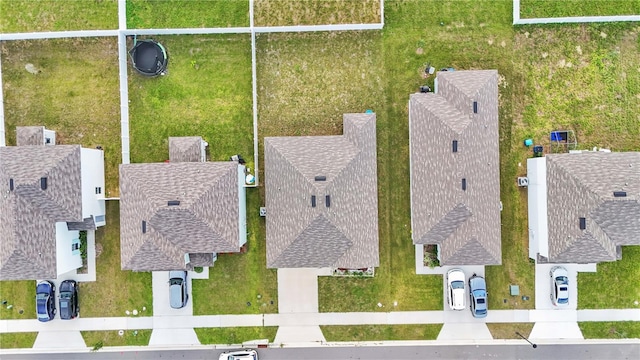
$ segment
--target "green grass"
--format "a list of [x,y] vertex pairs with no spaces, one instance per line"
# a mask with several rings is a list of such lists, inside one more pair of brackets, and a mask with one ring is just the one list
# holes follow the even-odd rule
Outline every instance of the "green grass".
[[126,10],[127,14],[127,27],[131,29],[154,28],[178,28],[249,27],[249,0],[243,0],[127,0]]
[[38,333],[36,332],[24,332],[22,333],[0,333],[0,349],[19,348],[32,348]]
[[98,0],[94,1],[84,0],[2,0],[0,4],[0,33],[52,31],[81,30],[112,29],[118,29],[118,9],[117,0]]
[[255,0],[254,21],[257,26],[315,25],[335,24],[380,23],[380,0]]
[[[622,259],[616,262],[610,262],[597,264],[597,273],[578,273],[578,309],[603,309],[616,308],[637,309],[640,301],[640,286],[637,281],[640,276],[640,247],[634,246],[623,247]],[[624,289],[624,291],[612,291],[612,287],[619,289]]]
[[209,144],[211,161],[228,160],[233,154],[242,154],[247,161],[249,167],[253,169],[253,136],[251,92],[251,60],[250,39],[248,35],[212,35],[208,36],[160,36],[153,38],[159,41],[168,49],[169,57],[168,74],[157,78],[146,78],[130,70],[129,79],[131,151],[131,162],[159,162],[168,159],[168,137],[173,136],[202,136]]
[[[1,43],[6,135],[8,145],[15,145],[16,139],[15,127],[23,126],[43,125],[49,129],[56,131],[56,140],[63,144],[80,144],[88,148],[102,146],[105,151],[105,163],[106,197],[118,197],[118,165],[121,160],[119,84],[118,76],[117,39],[111,38],[67,39],[16,41],[6,41]],[[36,75],[29,72],[24,67],[30,63],[39,71]]]
[[620,322],[579,322],[578,324],[585,339],[609,339],[632,338],[640,338],[640,322],[636,321],[622,321]]
[[[8,303],[0,305],[0,319],[36,319],[35,300],[35,292],[36,282],[27,280],[25,281],[4,281],[0,282],[0,301]],[[13,305],[10,309],[6,309],[9,305]],[[20,314],[20,310],[22,310],[23,314]]]
[[122,336],[118,335],[118,331],[82,331],[81,334],[85,342],[88,347],[93,347],[98,344],[102,344],[102,346],[148,346],[152,330],[125,330]]
[[640,15],[640,2],[632,0],[594,0],[590,1],[578,0],[521,0],[520,7],[521,18],[561,17],[590,16],[623,15]]
[[[193,308],[194,315],[223,314],[247,314],[274,313],[278,312],[277,289],[277,274],[275,270],[266,269],[265,221],[260,217],[258,212],[261,202],[259,194],[257,189],[247,189],[247,227],[250,232],[248,236],[248,252],[243,254],[219,254],[215,266],[209,269],[209,280],[193,279],[192,284]],[[238,286],[229,286],[229,284],[238,284]]]
[[[126,271],[121,270],[120,257],[119,201],[106,201],[106,226],[99,228],[96,232],[96,251],[101,248],[101,252],[96,261],[97,278],[95,282],[81,282],[79,289],[79,303],[82,318],[95,317],[117,317],[126,316],[124,311],[137,309],[140,316],[151,316],[153,304],[152,300],[151,273]],[[141,309],[146,306],[145,312]]]
[[487,326],[491,334],[494,339],[522,339],[515,333],[518,332],[526,338],[528,338],[535,323],[486,323]]
[[240,344],[252,340],[269,339],[270,344],[274,341],[278,327],[232,327],[230,328],[194,328],[195,331],[201,344]]
[[394,340],[436,340],[442,327],[442,324],[427,324],[425,325],[359,325],[337,326],[321,326],[321,329],[327,341],[371,341]]

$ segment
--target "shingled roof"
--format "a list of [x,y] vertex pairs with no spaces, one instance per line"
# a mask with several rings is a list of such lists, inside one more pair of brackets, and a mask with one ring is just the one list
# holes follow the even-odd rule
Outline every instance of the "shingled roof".
[[272,137],[265,138],[265,171],[267,219],[267,268],[289,268],[308,267],[363,268],[379,266],[378,241],[378,218],[376,152],[376,114],[345,114],[343,118],[344,135],[338,136]]
[[17,140],[17,146],[36,145],[45,145],[44,140],[44,126],[19,126],[16,128]]
[[412,234],[414,244],[436,244],[440,246],[440,264],[445,265],[492,265],[501,263],[500,194],[498,132],[498,73],[494,70],[439,72],[437,76],[437,93],[411,94],[409,104],[411,187]]
[[[239,207],[238,164],[234,162],[172,162],[166,163],[124,164],[120,165],[120,205],[121,265],[124,270],[149,271],[189,269],[200,264],[207,255],[200,254],[239,251]],[[193,254],[194,261],[189,265],[185,263],[185,254]]]
[[[599,152],[585,152],[577,154],[550,154],[546,156],[547,172],[547,207],[549,254],[548,262],[569,263],[593,263],[616,260],[616,248],[622,245],[640,245],[640,152],[609,153]],[[584,230],[580,226],[580,218],[584,218]]]
[[82,222],[81,163],[81,147],[77,145],[59,145],[57,146],[34,146],[0,147],[0,185],[2,194],[0,201],[0,279],[6,280],[57,278],[56,259],[56,222]]
[[191,137],[169,137],[169,158],[170,162],[197,162],[201,161],[202,142],[202,138],[198,136]]

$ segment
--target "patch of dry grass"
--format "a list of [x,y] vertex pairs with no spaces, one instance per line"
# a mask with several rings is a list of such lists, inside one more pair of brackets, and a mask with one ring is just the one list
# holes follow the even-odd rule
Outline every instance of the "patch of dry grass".
[[381,12],[379,0],[255,0],[254,5],[254,21],[256,26],[313,25],[336,24],[379,23]]
[[[2,60],[2,68],[7,145],[16,145],[16,126],[44,125],[48,129],[56,131],[56,140],[63,144],[80,144],[85,147],[92,148],[102,146],[105,151],[105,163],[106,197],[117,197],[119,193],[118,180],[118,165],[121,161],[119,85],[117,51],[117,38],[75,38],[67,39],[17,41],[1,42]],[[30,63],[39,72],[33,75],[24,67]]]
[[534,323],[486,323],[487,326],[491,334],[494,339],[522,339],[515,333],[518,332],[526,338],[528,338],[533,328]]

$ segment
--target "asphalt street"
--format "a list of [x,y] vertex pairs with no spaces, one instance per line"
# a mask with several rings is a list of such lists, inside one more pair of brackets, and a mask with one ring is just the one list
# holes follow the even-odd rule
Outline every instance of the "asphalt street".
[[[320,347],[306,348],[281,348],[259,349],[260,360],[291,360],[295,359],[316,360],[366,359],[371,360],[436,359],[440,360],[451,359],[526,359],[601,360],[635,360],[640,359],[640,342],[629,344],[614,343],[608,344],[584,344],[550,345],[540,344],[535,350],[529,345],[463,345],[395,346]],[[28,354],[13,355],[4,353],[1,360],[38,360],[42,359],[53,360],[140,360],[173,359],[205,360],[217,359],[222,350],[206,349],[199,348],[191,350],[169,350],[163,351],[147,350],[119,352],[98,351],[90,353]]]

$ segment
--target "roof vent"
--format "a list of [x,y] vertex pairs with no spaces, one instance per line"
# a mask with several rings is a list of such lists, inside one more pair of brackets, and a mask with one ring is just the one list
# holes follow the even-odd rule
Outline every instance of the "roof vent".
[[458,151],[458,142],[457,140],[453,140],[452,143],[452,151],[453,153],[457,153]]
[[315,176],[315,181],[326,181],[326,176]]
[[313,195],[311,197],[311,206],[315,208],[316,206],[316,197],[317,196]]
[[579,226],[581,230],[585,230],[586,228],[586,218],[582,217],[580,217],[579,220]]
[[143,220],[142,223],[142,233],[146,233],[146,221]]
[[476,113],[477,115],[478,111],[478,103],[479,102],[475,101],[473,103],[473,113]]
[[42,190],[46,190],[47,188],[47,177],[42,177],[40,183],[41,188]]
[[9,180],[9,187],[10,191],[13,191],[14,189],[14,181],[11,177]]
[[326,195],[325,197],[325,201],[326,207],[330,207],[331,202],[330,195]]
[[178,200],[170,200],[172,201],[168,201],[167,205],[170,206],[178,206],[180,205],[180,201]]
[[463,178],[462,181],[462,190],[466,191],[467,185],[466,178]]
[[626,197],[627,195],[625,191],[614,191],[613,194],[614,197]]

